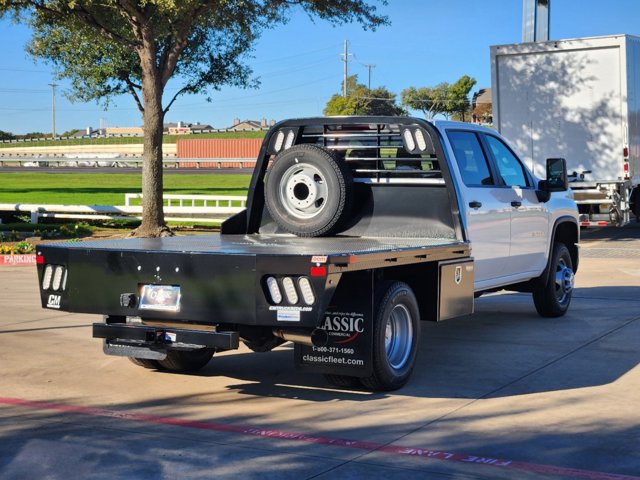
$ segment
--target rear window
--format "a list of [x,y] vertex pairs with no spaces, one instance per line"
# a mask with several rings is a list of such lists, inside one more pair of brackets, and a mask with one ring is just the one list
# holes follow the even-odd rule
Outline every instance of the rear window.
[[463,182],[468,186],[483,186],[494,185],[486,157],[476,134],[472,132],[458,131],[449,131],[447,135],[453,150],[455,157]]

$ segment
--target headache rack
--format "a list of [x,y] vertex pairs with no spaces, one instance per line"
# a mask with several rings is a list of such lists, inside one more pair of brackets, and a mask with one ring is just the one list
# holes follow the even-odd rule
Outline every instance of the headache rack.
[[412,183],[443,183],[443,179],[430,131],[413,118],[399,117],[372,117],[365,119],[361,117],[336,117],[287,121],[274,127],[274,132],[269,142],[268,154],[272,156],[296,144],[314,144],[332,151],[346,162],[350,166],[355,181],[365,183],[393,182]]
[[[416,125],[404,125],[389,123],[366,124],[310,125],[304,128],[297,143],[312,143],[336,152],[351,167],[355,181],[390,179],[442,179],[439,167],[429,134]],[[422,152],[418,147],[417,142],[413,137],[413,144],[407,147],[403,132],[408,131],[407,135],[412,135],[412,130],[421,132],[423,144]]]
[[[333,152],[350,167],[354,183],[385,186],[421,185],[453,189],[451,176],[439,134],[436,128],[426,120],[408,117],[371,116],[367,117],[329,117],[290,119],[278,123],[269,130],[261,148],[249,188],[246,214],[230,218],[222,226],[222,233],[258,232],[262,224],[264,208],[264,178],[267,170],[278,154],[296,145],[309,144],[320,146]],[[442,201],[450,202],[456,193],[451,191]],[[442,193],[432,193],[438,197]],[[458,211],[456,204],[453,211]]]

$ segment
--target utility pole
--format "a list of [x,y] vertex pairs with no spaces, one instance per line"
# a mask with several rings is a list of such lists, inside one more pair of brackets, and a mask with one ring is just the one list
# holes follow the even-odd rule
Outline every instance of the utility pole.
[[343,60],[344,64],[343,81],[343,97],[347,98],[347,88],[348,70],[348,66],[349,56],[352,55],[348,53],[348,40],[344,40],[344,53],[340,55],[344,56]]
[[374,64],[364,64],[364,68],[365,66],[368,70],[368,89],[371,90],[371,75],[372,69],[376,67],[376,65]]
[[52,139],[56,140],[56,123],[55,118],[56,120],[55,109],[56,109],[55,96],[56,86],[57,88],[58,84],[53,83],[51,84],[47,84],[52,87]]

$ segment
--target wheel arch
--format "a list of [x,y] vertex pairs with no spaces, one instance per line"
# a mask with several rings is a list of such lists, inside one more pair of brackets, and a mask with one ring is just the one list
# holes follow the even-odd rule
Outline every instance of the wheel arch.
[[549,255],[545,272],[548,273],[551,260],[551,254],[553,251],[553,245],[557,242],[562,242],[568,249],[570,253],[574,273],[578,272],[579,262],[579,228],[577,220],[574,217],[567,216],[559,218],[555,221],[551,237],[551,241],[549,245]]
[[545,284],[550,273],[551,265],[553,258],[553,248],[556,242],[562,242],[568,248],[571,258],[574,273],[578,272],[579,260],[579,228],[577,220],[573,217],[569,216],[564,216],[556,219],[553,228],[548,247],[548,252],[547,263],[543,271],[540,276],[528,282],[517,285],[522,288],[517,291],[531,291],[531,289]]

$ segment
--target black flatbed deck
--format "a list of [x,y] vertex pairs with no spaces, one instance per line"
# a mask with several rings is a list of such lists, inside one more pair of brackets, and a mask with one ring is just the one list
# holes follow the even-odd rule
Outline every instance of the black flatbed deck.
[[140,238],[88,241],[73,243],[58,243],[46,245],[49,249],[58,247],[70,250],[106,251],[127,253],[184,254],[204,254],[234,256],[289,256],[293,257],[316,256],[327,256],[326,264],[340,264],[347,263],[354,267],[359,263],[380,259],[417,257],[422,259],[428,255],[430,260],[434,259],[434,250],[445,249],[436,257],[449,256],[455,250],[454,257],[468,256],[470,252],[469,243],[447,238],[353,237],[338,236],[315,238],[303,238],[292,235],[280,234],[221,235],[215,234],[153,238]]

